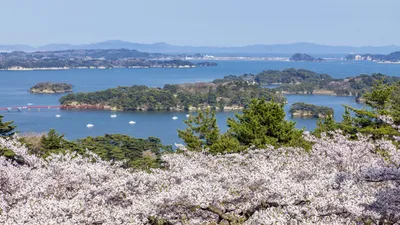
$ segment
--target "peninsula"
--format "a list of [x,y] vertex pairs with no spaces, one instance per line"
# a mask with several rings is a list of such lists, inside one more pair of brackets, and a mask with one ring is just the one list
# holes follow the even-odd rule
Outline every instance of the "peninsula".
[[265,86],[273,85],[277,86],[274,90],[283,94],[316,94],[323,95],[346,96],[360,96],[366,92],[370,91],[373,85],[378,81],[382,80],[386,83],[391,84],[400,81],[400,77],[389,76],[378,73],[375,73],[371,75],[362,74],[358,76],[345,78],[346,79],[336,79],[327,74],[321,74],[305,69],[297,69],[292,68],[279,71],[281,70],[266,70],[256,74],[246,74],[239,76],[232,76],[234,75],[227,76],[222,79],[215,80],[214,82],[224,82],[234,80],[245,81]]
[[290,109],[289,112],[290,113],[292,117],[308,117],[321,118],[325,118],[329,116],[333,116],[334,112],[333,108],[322,106],[317,106],[312,104],[308,104],[303,102],[297,102],[293,104],[292,104]]
[[365,61],[371,61],[381,63],[400,63],[400,51],[395,51],[397,52],[393,52],[387,55],[381,54],[351,54],[346,56],[345,58],[346,60]]
[[124,68],[193,68],[199,66],[216,66],[218,63],[208,62],[194,63],[180,58],[164,54],[140,52],[135,50],[121,49],[105,49],[103,50],[74,50],[54,51],[32,52],[20,52],[0,53],[0,70],[62,70],[74,68],[79,69],[101,69]]
[[71,84],[63,83],[57,83],[43,82],[35,85],[29,89],[29,92],[33,93],[44,94],[49,94],[62,93],[71,92],[73,91],[73,87]]

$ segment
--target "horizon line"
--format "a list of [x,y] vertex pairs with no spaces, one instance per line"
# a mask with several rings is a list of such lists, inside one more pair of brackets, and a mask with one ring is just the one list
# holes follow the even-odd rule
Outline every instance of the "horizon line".
[[133,44],[152,45],[163,44],[172,46],[183,47],[201,47],[224,48],[239,48],[255,46],[260,46],[283,45],[306,44],[318,45],[322,46],[335,47],[350,47],[354,48],[373,47],[371,48],[378,47],[376,48],[383,47],[400,47],[400,45],[393,44],[385,45],[364,45],[360,46],[344,45],[337,45],[323,44],[303,41],[286,43],[266,44],[252,44],[232,46],[224,46],[202,45],[178,45],[172,44],[165,42],[160,41],[162,42],[145,43],[129,41],[115,39],[111,39],[109,40],[86,43],[75,44],[67,43],[52,43],[39,45],[23,44],[1,44],[0,42],[0,46],[28,46],[34,48],[38,48],[47,46],[52,45],[69,45],[73,46],[86,45],[90,45],[111,42],[116,42]]

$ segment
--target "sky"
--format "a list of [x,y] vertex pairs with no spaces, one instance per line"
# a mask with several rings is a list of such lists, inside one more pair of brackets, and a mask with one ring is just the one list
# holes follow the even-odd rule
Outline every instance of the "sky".
[[400,45],[400,0],[249,0],[64,0],[0,0],[0,19],[1,23],[0,44],[27,44],[36,46],[54,43],[85,44],[111,40],[121,40],[140,43],[148,43],[163,42],[176,45],[211,46],[242,46],[256,44],[280,44],[300,42],[309,42],[330,45],[367,46]]

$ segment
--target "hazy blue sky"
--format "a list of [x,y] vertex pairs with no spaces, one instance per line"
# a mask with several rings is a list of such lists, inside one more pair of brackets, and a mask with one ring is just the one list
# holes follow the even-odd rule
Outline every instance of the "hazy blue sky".
[[166,42],[172,44],[187,45],[239,46],[253,44],[269,44],[303,42],[310,42],[333,45],[350,45],[354,46],[369,45],[400,45],[400,0],[394,0],[263,0],[0,0],[0,19],[1,23],[0,44],[22,44],[41,45],[51,43],[69,43],[73,44],[90,43],[114,39],[143,43]]

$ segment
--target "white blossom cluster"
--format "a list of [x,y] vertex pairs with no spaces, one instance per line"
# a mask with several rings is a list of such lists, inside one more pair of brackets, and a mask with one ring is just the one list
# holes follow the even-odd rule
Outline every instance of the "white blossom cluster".
[[[400,132],[400,125],[396,125],[394,122],[393,118],[389,116],[384,115],[380,115],[379,117],[378,115],[378,119],[379,119],[383,122],[389,125],[392,125],[390,126]],[[393,139],[397,141],[400,141],[400,136],[393,136]]]
[[24,165],[16,164],[0,156],[0,224],[150,224],[153,219],[163,221],[167,224],[357,224],[369,223],[373,224],[381,222],[398,223],[400,218],[400,154],[392,143],[386,141],[370,142],[368,138],[360,136],[358,141],[350,141],[338,132],[331,137],[316,138],[307,134],[307,138],[315,143],[310,153],[298,148],[276,148],[268,147],[239,154],[230,154],[213,156],[205,153],[186,152],[181,154],[169,154],[162,156],[166,163],[166,168],[153,170],[149,173],[138,171],[131,171],[101,160],[95,155],[90,158],[84,158],[78,155],[53,155],[45,160],[27,154],[27,149],[15,140],[0,139],[0,147],[7,147],[25,159]]

